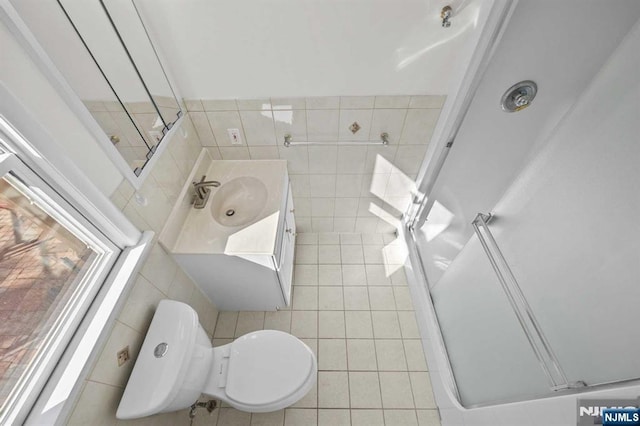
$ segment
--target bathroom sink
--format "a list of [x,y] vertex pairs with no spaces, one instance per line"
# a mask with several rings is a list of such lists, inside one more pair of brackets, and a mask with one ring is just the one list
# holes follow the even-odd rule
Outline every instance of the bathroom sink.
[[241,176],[233,179],[221,185],[212,196],[211,211],[214,220],[220,224],[227,227],[234,227],[243,226],[251,223],[260,213],[263,209],[268,197],[268,192],[267,188],[263,182],[255,177],[247,176]]

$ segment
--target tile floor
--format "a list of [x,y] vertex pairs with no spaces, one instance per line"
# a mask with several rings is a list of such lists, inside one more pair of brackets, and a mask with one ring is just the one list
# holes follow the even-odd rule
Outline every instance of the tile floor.
[[244,413],[223,405],[212,418],[200,413],[196,424],[239,425],[367,425],[440,425],[403,267],[405,251],[392,234],[325,234],[304,233],[298,234],[292,305],[290,309],[277,312],[220,312],[213,340],[214,346],[225,344],[248,332],[263,329],[276,329],[292,333],[310,346],[317,355],[319,368],[317,386],[292,407],[274,413],[254,414]]

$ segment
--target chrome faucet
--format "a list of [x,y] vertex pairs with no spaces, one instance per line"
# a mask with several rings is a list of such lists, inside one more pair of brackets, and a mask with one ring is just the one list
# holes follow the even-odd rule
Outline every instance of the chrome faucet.
[[206,177],[204,174],[199,182],[192,182],[195,190],[195,196],[193,204],[194,208],[199,209],[204,208],[207,202],[211,192],[210,187],[218,187],[222,184],[219,182],[214,180],[210,181],[205,181]]

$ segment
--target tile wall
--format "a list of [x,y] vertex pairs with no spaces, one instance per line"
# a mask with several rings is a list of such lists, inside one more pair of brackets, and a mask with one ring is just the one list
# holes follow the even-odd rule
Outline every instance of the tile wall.
[[[99,425],[142,424],[165,425],[184,424],[187,414],[182,412],[154,416],[137,421],[128,422],[118,421],[115,417],[115,412],[156,307],[160,300],[166,298],[182,301],[195,308],[206,331],[212,335],[217,319],[217,309],[159,245],[155,243],[147,260],[137,278],[125,304],[116,321],[103,350],[84,385],[82,392],[68,423],[72,425]],[[189,120],[185,120],[185,137],[182,132],[176,132],[176,138],[163,153],[139,192],[146,200],[146,205],[142,205],[134,198],[134,190],[128,182],[123,182],[112,196],[112,200],[140,230],[153,230],[158,236],[202,147]],[[128,345],[133,358],[122,367],[117,366],[116,352]]]
[[[415,189],[414,180],[422,161],[445,98],[441,96],[368,96],[364,97],[276,98],[245,100],[190,100],[184,101],[203,146],[208,148],[214,159],[287,159],[292,184],[298,232],[348,232],[381,233],[392,232],[398,223],[397,219],[405,210]],[[226,131],[230,128],[239,129],[242,144],[233,146]],[[295,142],[313,141],[318,144],[284,147],[285,134],[290,134]],[[382,131],[389,133],[389,146],[362,144],[369,141],[379,142]],[[353,134],[349,128],[356,121],[361,129]]]

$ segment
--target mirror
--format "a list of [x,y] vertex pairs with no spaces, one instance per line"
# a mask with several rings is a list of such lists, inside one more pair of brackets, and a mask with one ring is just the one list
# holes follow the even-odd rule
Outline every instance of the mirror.
[[87,1],[83,0],[58,0],[54,2],[43,2],[39,0],[14,0],[12,3],[49,57],[84,104],[134,174],[139,176],[165,134],[182,114],[180,107],[133,2],[126,0]]

